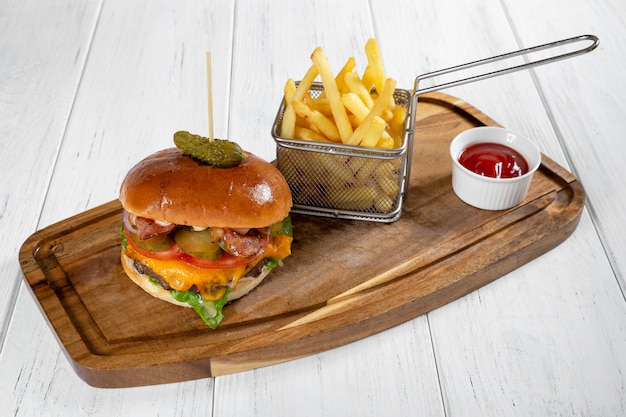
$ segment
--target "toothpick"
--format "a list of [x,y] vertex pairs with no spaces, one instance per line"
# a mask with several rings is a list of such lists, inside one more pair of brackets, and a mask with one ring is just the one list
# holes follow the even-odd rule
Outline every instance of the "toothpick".
[[212,81],[211,58],[211,54],[208,50],[206,53],[206,62],[207,82],[208,104],[208,115],[209,135],[209,139],[212,143],[214,139],[213,124],[213,115],[212,92]]

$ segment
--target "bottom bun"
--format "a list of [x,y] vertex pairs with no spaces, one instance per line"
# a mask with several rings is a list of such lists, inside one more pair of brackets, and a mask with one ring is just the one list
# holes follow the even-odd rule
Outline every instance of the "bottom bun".
[[[128,277],[146,292],[154,297],[182,307],[192,308],[188,303],[180,302],[174,299],[171,295],[169,291],[151,281],[149,276],[145,274],[141,274],[134,268],[134,260],[127,256],[122,251],[121,256],[121,264]],[[247,294],[260,284],[269,273],[272,270],[264,267],[261,273],[255,277],[249,276],[245,276],[239,279],[237,286],[230,292],[227,298],[228,301],[233,301]]]

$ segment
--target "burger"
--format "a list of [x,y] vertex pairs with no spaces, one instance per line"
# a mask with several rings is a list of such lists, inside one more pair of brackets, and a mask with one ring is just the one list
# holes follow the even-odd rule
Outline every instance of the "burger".
[[[245,295],[261,283],[268,273],[291,254],[292,227],[289,215],[292,204],[290,189],[280,171],[271,164],[250,153],[241,151],[241,158],[234,164],[220,164],[178,147],[174,147],[151,154],[130,169],[121,185],[119,199],[123,207],[121,263],[128,277],[153,297],[181,306],[193,308],[209,327],[216,328],[223,319],[222,309],[224,305]],[[210,142],[204,141],[192,149],[205,148],[212,152]]]

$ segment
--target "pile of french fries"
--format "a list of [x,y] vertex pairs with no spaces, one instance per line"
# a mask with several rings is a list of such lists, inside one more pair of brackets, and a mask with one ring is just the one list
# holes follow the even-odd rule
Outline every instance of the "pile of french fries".
[[[285,108],[282,120],[280,136],[284,138],[330,142],[374,148],[391,149],[402,145],[406,116],[406,108],[395,103],[394,95],[396,84],[395,80],[386,76],[377,42],[372,38],[366,42],[365,51],[368,63],[361,77],[357,72],[355,59],[351,56],[335,76],[321,47],[317,47],[312,53],[311,58],[313,63],[298,84],[292,79],[287,80],[284,88]],[[319,75],[324,90],[316,98],[310,94],[310,90]]]

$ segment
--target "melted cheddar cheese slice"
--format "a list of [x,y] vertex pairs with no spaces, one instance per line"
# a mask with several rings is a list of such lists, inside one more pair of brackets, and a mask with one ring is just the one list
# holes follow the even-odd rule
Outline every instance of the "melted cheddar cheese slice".
[[128,257],[135,260],[148,267],[165,280],[174,289],[181,292],[188,291],[194,284],[204,300],[216,300],[222,297],[228,286],[235,289],[239,280],[259,262],[265,258],[283,259],[290,255],[292,238],[284,235],[273,237],[262,255],[250,263],[232,268],[220,269],[202,268],[177,259],[168,260],[156,259],[145,256],[134,250],[131,244],[126,249]]

